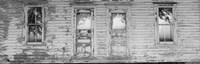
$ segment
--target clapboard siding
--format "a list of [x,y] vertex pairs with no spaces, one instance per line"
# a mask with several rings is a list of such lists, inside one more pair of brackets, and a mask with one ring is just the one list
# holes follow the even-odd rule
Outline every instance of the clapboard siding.
[[[141,62],[188,62],[195,61],[199,62],[200,52],[200,12],[199,0],[124,0],[120,2],[116,2],[112,0],[105,1],[97,0],[93,3],[92,2],[77,4],[73,3],[73,0],[16,0],[12,1],[8,0],[2,0],[0,3],[0,59],[0,64],[5,64],[1,62],[1,60],[6,58],[13,62],[10,64],[16,64],[18,61],[27,63],[42,62],[46,63],[51,62],[59,63],[82,62],[104,62],[106,59],[106,62],[126,62],[130,63]],[[75,44],[76,27],[74,19],[74,8],[94,8],[94,19],[93,26],[94,30],[92,48],[92,55],[90,59],[87,58],[83,59],[77,59],[75,52],[76,45]],[[155,12],[157,12],[153,3],[151,3],[156,1],[177,2],[174,10],[176,14],[175,17],[175,39],[176,39],[174,43],[159,43],[157,38],[158,34],[156,22]],[[26,11],[24,10],[26,5],[36,5],[43,6],[44,10],[44,26],[45,30],[44,35],[44,42],[25,42],[26,31],[25,28],[26,25],[24,25],[26,17],[25,13]],[[127,14],[127,35],[126,39],[123,38],[119,39],[115,39],[111,40],[110,27],[110,22],[109,9],[116,6],[118,8],[123,8],[128,9]],[[114,43],[118,43],[123,41],[126,48],[127,58],[113,57],[111,56],[112,52],[112,45],[111,41],[114,41]],[[89,1],[95,1],[91,0]]]
[[47,52],[51,55],[55,55],[59,57],[56,58],[61,58],[66,59],[70,58],[73,54],[74,44],[73,45],[74,41],[73,43],[74,38],[73,33],[74,35],[73,26],[73,22],[72,18],[73,16],[72,9],[74,9],[67,4],[69,2],[61,1],[49,1],[48,4],[48,9],[51,9],[47,11],[50,12],[46,15],[50,18],[47,19],[47,25],[46,23],[47,30],[46,34],[48,35],[46,36],[55,36],[49,40],[53,42],[49,42],[49,43],[53,44],[49,46],[54,46],[50,48],[50,50],[53,49],[60,49],[60,50],[64,48],[65,48],[66,53],[65,51],[64,55],[65,53],[65,56],[63,56],[63,52],[61,51],[51,51]]
[[108,30],[109,28],[108,29],[109,24],[108,24],[109,22],[105,19],[109,19],[107,17],[108,13],[107,9],[108,10],[105,6],[101,5],[100,6],[96,6],[95,21],[96,19],[95,24],[95,45],[94,50],[97,50],[93,52],[96,54],[94,54],[96,58],[104,58],[108,57],[109,51],[109,42],[107,41],[109,41],[108,37],[109,39],[108,32],[109,34]]
[[[155,23],[154,18],[154,11],[153,4],[149,2],[148,3],[144,2],[146,3],[136,3],[132,5],[131,12],[131,19],[130,23],[131,23],[129,27],[130,27],[129,40],[130,38],[129,43],[129,52],[131,53],[129,53],[132,59],[136,58],[140,58],[147,59],[143,56],[147,53],[147,47],[145,46],[151,46],[155,44],[154,42],[155,28],[154,21]],[[141,61],[140,59],[137,60]]]
[[187,2],[187,4],[185,0],[185,2],[183,1],[179,3],[181,4],[177,4],[177,31],[178,44],[182,45],[182,49],[181,47],[180,51],[182,55],[182,56],[187,57],[189,57],[184,59],[192,58],[190,57],[192,56],[199,56],[199,51],[193,50],[191,49],[197,49],[200,47],[198,46],[200,41],[199,40],[200,37],[198,36],[199,34],[200,25],[199,24],[199,11],[198,4],[199,6],[198,0],[192,0],[195,2]]

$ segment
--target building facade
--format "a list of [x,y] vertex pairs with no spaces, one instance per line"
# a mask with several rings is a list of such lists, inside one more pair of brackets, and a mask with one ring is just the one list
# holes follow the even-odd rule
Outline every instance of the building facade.
[[0,0],[0,58],[2,62],[6,61],[10,61],[13,63],[65,63],[88,62],[124,62],[128,63],[143,62],[199,62],[200,60],[200,4],[199,0]]

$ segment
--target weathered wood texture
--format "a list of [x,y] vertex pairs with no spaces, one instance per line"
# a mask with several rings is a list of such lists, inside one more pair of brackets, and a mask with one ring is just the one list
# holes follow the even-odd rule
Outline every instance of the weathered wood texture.
[[[152,2],[157,0],[127,0],[129,4],[123,2],[119,3],[114,2],[111,0],[105,1],[95,0],[95,4],[90,3],[86,4],[82,3],[78,5],[77,4],[69,5],[73,2],[70,0],[42,0],[38,3],[39,0],[32,1],[18,0],[13,1],[11,0],[0,0],[0,59],[0,63],[3,63],[9,60],[12,63],[21,62],[30,63],[39,62],[50,63],[54,63],[61,62],[59,63],[80,62],[125,62],[170,62],[192,62],[190,61],[199,62],[200,60],[200,21],[199,4],[198,0],[169,0],[172,1],[177,2],[176,11],[176,28],[175,32],[178,35],[174,37],[178,38],[174,44],[158,44],[156,37],[157,36],[156,31],[155,9]],[[73,6],[82,7],[82,8],[86,5],[90,7],[94,7],[95,11],[94,12],[94,33],[93,52],[92,59],[78,59],[74,56],[76,44],[75,46],[75,25],[73,11]],[[127,47],[128,58],[122,59],[110,58],[110,35],[109,31],[110,27],[109,21],[110,22],[108,14],[108,10],[107,5],[118,6],[127,6],[131,7],[130,10],[130,17],[129,17],[127,33],[128,37],[127,43]],[[36,43],[29,43],[25,42],[25,31],[24,27],[25,19],[25,15],[24,6],[28,5],[42,5],[45,9],[44,13],[45,17],[45,29],[44,42]],[[109,2],[105,5],[101,5],[106,3],[104,2]],[[115,60],[109,60],[111,59],[117,59]]]

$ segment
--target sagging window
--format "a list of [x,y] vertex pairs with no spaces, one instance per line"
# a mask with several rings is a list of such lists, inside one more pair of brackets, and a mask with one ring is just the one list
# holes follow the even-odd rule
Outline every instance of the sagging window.
[[41,7],[27,7],[27,10],[26,13],[27,11],[26,16],[26,25],[27,23],[26,27],[27,31],[27,35],[26,38],[27,42],[42,42],[43,40],[43,8]]
[[91,52],[92,47],[91,49],[92,45],[92,37],[93,31],[92,27],[93,15],[93,9],[77,9],[75,10],[76,22],[76,47],[77,47],[76,49],[77,57],[87,57],[91,56],[92,50]]
[[173,7],[159,7],[158,10],[158,14],[157,19],[158,23],[159,35],[159,41],[162,42],[173,42],[174,40],[174,31],[173,33],[174,29],[174,25],[173,27],[174,23],[174,22],[173,18],[174,20],[173,12]]

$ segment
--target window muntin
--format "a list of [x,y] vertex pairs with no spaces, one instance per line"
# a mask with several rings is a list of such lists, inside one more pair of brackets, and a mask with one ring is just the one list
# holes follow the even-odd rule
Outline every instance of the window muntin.
[[173,18],[173,8],[171,7],[159,7],[158,10],[158,14],[157,21],[158,19],[158,24],[159,28],[158,26],[159,32],[159,41],[162,42],[173,42],[174,40],[174,36],[173,38],[174,33],[173,35],[174,31],[173,33],[174,29],[174,26],[173,28],[174,23]]
[[26,16],[27,20],[26,25],[27,23],[26,27],[27,25],[27,35],[26,39],[27,37],[27,42],[42,42],[43,36],[43,8],[41,7],[28,7],[27,10],[27,18]]

